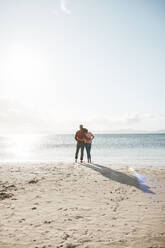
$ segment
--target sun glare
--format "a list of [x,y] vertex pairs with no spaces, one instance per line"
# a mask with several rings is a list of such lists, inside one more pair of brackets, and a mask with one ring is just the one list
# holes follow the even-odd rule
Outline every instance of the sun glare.
[[9,152],[16,158],[22,159],[21,158],[25,159],[29,159],[31,156],[32,152],[34,149],[38,139],[37,140],[37,136],[27,135],[14,135],[11,139],[11,143],[9,147],[10,147],[10,151]]

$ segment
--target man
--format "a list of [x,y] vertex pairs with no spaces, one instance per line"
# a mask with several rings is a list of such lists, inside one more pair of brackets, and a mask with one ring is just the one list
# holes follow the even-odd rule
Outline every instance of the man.
[[78,154],[81,147],[80,163],[81,161],[81,163],[83,162],[84,148],[85,134],[84,135],[83,125],[80,125],[80,130],[77,131],[75,135],[75,139],[77,142],[77,144],[75,156],[75,163],[77,163]]

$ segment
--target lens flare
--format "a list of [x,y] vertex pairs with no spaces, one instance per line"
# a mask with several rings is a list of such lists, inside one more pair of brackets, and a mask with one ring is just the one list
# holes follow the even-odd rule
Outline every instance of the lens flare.
[[151,191],[149,186],[146,185],[147,181],[147,177],[138,173],[137,173],[135,169],[131,167],[129,167],[129,169],[132,173],[133,172],[134,175],[137,179],[139,186],[142,191],[146,193],[150,193],[155,194],[155,193]]

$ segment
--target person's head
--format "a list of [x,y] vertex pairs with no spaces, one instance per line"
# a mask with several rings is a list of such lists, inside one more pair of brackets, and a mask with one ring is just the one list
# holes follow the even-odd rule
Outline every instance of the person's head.
[[84,134],[88,133],[88,129],[84,128],[83,129],[83,133],[86,133]]
[[82,129],[83,131],[83,125],[81,123],[79,127],[81,131]]

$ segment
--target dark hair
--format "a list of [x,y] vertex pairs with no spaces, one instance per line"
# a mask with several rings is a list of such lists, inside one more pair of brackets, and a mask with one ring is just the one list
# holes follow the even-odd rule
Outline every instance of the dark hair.
[[81,123],[79,127],[81,128],[79,129],[83,129],[83,125]]
[[84,128],[83,129],[83,133],[87,133],[88,131],[88,129]]

